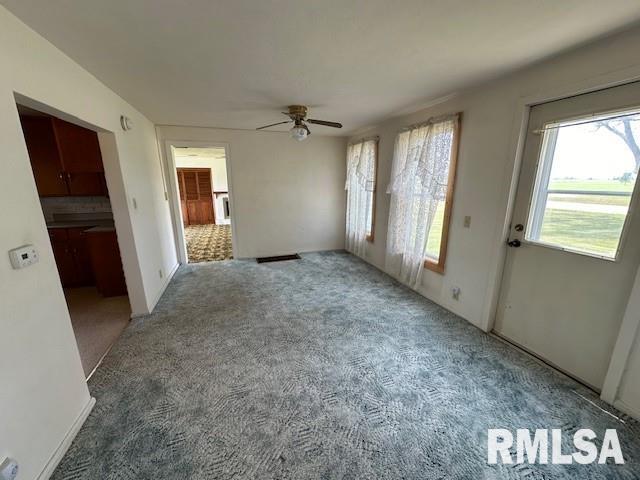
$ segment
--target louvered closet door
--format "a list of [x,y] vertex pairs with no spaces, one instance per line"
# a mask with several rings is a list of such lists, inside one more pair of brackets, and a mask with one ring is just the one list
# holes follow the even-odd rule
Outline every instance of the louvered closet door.
[[180,187],[181,204],[183,205],[183,218],[186,225],[208,224],[215,223],[213,206],[212,185],[211,173],[210,169],[178,169],[178,176]]

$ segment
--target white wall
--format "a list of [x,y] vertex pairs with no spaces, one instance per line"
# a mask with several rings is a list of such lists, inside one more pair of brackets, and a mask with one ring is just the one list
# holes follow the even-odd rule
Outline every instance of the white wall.
[[232,201],[236,258],[263,256],[344,248],[345,194],[344,188],[345,174],[346,138],[312,135],[301,143],[291,139],[287,133],[242,130],[172,127],[161,127],[157,129],[163,145],[168,141],[228,144],[229,165],[228,178]]
[[[133,311],[141,314],[152,308],[165,283],[166,275],[177,265],[168,208],[164,195],[154,127],[147,119],[45,40],[0,7],[0,143],[3,149],[2,163],[3,173],[0,177],[0,279],[0,323],[3,347],[0,351],[0,384],[11,387],[0,389],[0,456],[11,455],[18,459],[21,466],[20,479],[34,479],[39,475],[90,400],[36,190],[15,104],[14,91],[32,100],[34,106],[46,106],[49,111],[100,129],[106,172]],[[12,247],[33,243],[40,252],[40,263],[23,270],[12,270],[6,252]],[[118,125],[121,113],[132,117],[135,129],[124,134]],[[136,198],[138,209],[130,207]],[[165,276],[164,280],[158,275],[161,268]]]
[[[550,60],[507,77],[457,94],[438,104],[412,114],[394,118],[366,131],[363,135],[380,135],[379,164],[375,242],[368,251],[365,259],[383,269],[389,207],[389,197],[385,192],[389,180],[395,136],[402,127],[445,113],[463,112],[459,157],[446,268],[444,276],[427,270],[423,277],[423,293],[483,329],[490,323],[485,306],[490,299],[487,291],[494,279],[490,277],[503,246],[502,229],[508,203],[509,185],[514,167],[515,149],[513,143],[513,133],[519,126],[518,106],[522,98],[541,92],[557,90],[599,75],[638,64],[637,46],[640,41],[640,28]],[[454,285],[461,286],[462,293],[459,302],[451,301],[450,287]],[[471,215],[471,228],[463,228],[464,215]]]
[[210,157],[180,157],[176,156],[176,168],[208,168],[212,170],[213,180],[212,185],[213,191],[228,191],[226,164],[226,158]]
[[[631,72],[640,73],[637,47],[640,43],[640,29],[636,28],[551,59],[508,76],[450,96],[428,108],[414,113],[390,119],[377,126],[362,132],[360,136],[380,135],[375,243],[369,246],[364,258],[383,270],[390,197],[385,193],[390,175],[395,135],[404,126],[425,120],[430,117],[448,113],[463,112],[458,168],[451,223],[446,271],[444,275],[425,270],[420,292],[484,330],[490,329],[493,321],[492,303],[499,283],[501,257],[504,253],[504,227],[517,149],[517,137],[525,98],[563,91],[568,95],[605,82],[627,81]],[[462,292],[459,301],[451,300],[451,286],[459,286]],[[640,378],[640,366],[634,366],[635,370],[627,372],[627,378]],[[471,215],[471,228],[462,228],[465,215]]]
[[625,371],[616,400],[616,405],[630,414],[640,419],[640,339],[636,333],[634,345],[628,360]]

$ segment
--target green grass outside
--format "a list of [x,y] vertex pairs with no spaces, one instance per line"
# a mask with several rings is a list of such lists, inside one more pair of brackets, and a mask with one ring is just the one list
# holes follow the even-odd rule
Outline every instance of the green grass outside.
[[540,241],[568,248],[614,257],[625,218],[625,215],[619,214],[597,213],[565,210],[548,209],[545,214],[540,237]]
[[444,216],[444,202],[440,202],[437,209],[428,237],[427,244],[427,251],[428,255],[434,258],[438,258],[440,250],[442,233]]
[[549,189],[552,190],[572,190],[601,191],[624,192],[633,192],[634,182],[623,182],[616,180],[554,180],[550,182]]
[[[541,233],[540,241],[568,248],[614,257],[625,218],[625,215],[550,209],[546,211]],[[444,204],[440,204],[428,237],[427,246],[427,252],[434,257],[438,256],[440,249],[444,212]]]
[[550,194],[548,198],[550,201],[565,202],[588,204],[612,205],[619,206],[628,206],[631,198],[630,196],[618,196],[596,195],[579,195],[557,194]]
[[[624,214],[586,212],[571,210],[549,209],[545,212],[540,241],[551,244],[586,252],[614,257],[619,239],[625,218]],[[605,181],[595,180],[563,180],[551,182],[550,189],[623,192],[632,192],[634,186],[633,182],[624,183],[616,180]],[[623,197],[600,195],[579,195],[551,194],[550,200],[555,201],[590,204],[629,206],[630,196]],[[437,257],[440,250],[444,213],[444,202],[440,202],[434,221],[427,240],[427,252],[433,257]]]

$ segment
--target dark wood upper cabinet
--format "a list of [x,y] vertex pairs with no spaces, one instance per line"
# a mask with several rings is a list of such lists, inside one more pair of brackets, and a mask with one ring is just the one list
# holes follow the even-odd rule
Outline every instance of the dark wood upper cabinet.
[[52,123],[53,119],[48,117],[22,116],[21,122],[27,148],[31,163],[38,192],[40,196],[60,196],[68,194],[66,179],[58,149]]
[[64,121],[59,119],[53,119],[53,125],[65,173],[99,173],[103,172],[103,164],[97,134],[93,131]]
[[104,179],[104,175],[100,173],[73,173],[67,172],[66,175],[69,194],[71,196],[107,196],[107,191]]
[[104,177],[102,159],[96,132],[52,117],[21,115],[21,122],[38,192],[41,197],[52,196],[104,196],[108,194]]

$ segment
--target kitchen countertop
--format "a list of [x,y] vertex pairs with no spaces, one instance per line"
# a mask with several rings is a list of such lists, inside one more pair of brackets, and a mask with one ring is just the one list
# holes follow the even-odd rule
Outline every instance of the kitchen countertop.
[[97,226],[90,228],[89,229],[84,232],[86,233],[95,233],[110,232],[115,231],[115,227],[113,225],[109,226]]
[[47,222],[47,229],[70,228],[76,228],[87,227],[88,229],[93,227],[108,228],[114,229],[114,224],[113,220],[107,220],[103,219],[91,220],[86,219],[82,220],[71,220],[59,221]]

